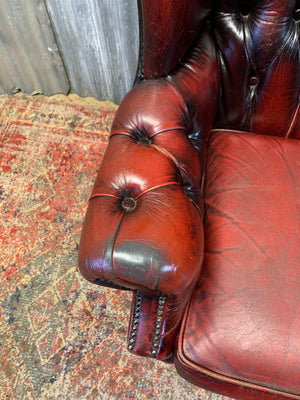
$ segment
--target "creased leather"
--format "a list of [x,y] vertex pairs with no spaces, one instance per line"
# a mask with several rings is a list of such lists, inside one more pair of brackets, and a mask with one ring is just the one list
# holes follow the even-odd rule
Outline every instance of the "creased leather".
[[[145,81],[136,86],[127,95],[117,111],[108,148],[94,186],[83,229],[79,253],[80,270],[87,279],[94,283],[142,292],[141,313],[138,317],[137,334],[130,321],[130,336],[134,353],[153,356],[153,342],[158,344],[157,358],[170,360],[173,349],[173,342],[183,314],[201,269],[203,245],[201,185],[203,181],[201,177],[206,165],[206,148],[211,128],[232,129],[275,137],[300,139],[299,96],[300,76],[299,69],[299,0],[212,0],[142,1],[143,29],[144,42],[142,48]],[[276,358],[266,379],[269,386],[278,385],[280,394],[266,390],[254,391],[252,382],[247,390],[230,378],[218,382],[212,377],[202,376],[201,386],[212,380],[212,389],[222,391],[239,398],[249,400],[258,395],[264,400],[276,398],[300,398],[287,391],[295,386],[296,369],[292,370],[293,355],[289,353],[293,340],[283,349],[282,337],[278,332],[274,347],[281,356],[288,354],[289,359]],[[276,204],[258,211],[261,200],[274,201],[260,186],[254,187],[248,207],[256,216],[248,223],[247,228],[255,227],[255,232],[225,233],[224,242],[231,234],[237,239],[243,235],[269,261],[264,244],[269,245],[270,231],[257,228],[257,222],[265,218],[267,222],[278,223],[283,208],[276,208],[281,200],[290,198],[278,189]],[[247,140],[247,149],[258,157],[245,168],[245,172],[257,169],[262,176],[269,176],[271,183],[290,168],[290,175],[297,183],[296,168],[289,165],[291,159],[283,157],[279,143],[287,143],[270,139],[279,156],[279,161],[261,167],[262,155],[262,139],[256,139],[253,147]],[[265,380],[259,359],[258,363],[251,364],[247,375],[246,361],[238,371],[242,379]],[[273,249],[279,263],[283,260],[284,249],[294,245],[293,237],[277,237]],[[229,223],[226,213],[221,225],[207,234],[207,247]],[[275,296],[277,285],[274,281],[271,298],[279,311],[273,315],[275,327],[278,317],[284,312]],[[291,372],[284,385],[283,375],[273,376],[279,362]],[[237,163],[232,176],[240,173],[240,164],[248,159],[239,160],[240,152],[233,155],[231,162]],[[158,342],[154,332],[159,310],[163,315]],[[262,277],[261,288],[266,277],[255,269],[247,272],[251,280]],[[282,223],[282,228],[293,219],[289,202],[285,208],[291,212]],[[245,265],[249,260],[248,247],[239,256]],[[161,294],[167,296],[162,311],[158,308]],[[213,183],[219,179],[208,165]],[[279,279],[287,279],[278,266]],[[283,289],[280,299],[290,298]],[[121,204],[132,207],[132,211],[125,210]],[[236,363],[243,359],[242,355],[234,359]],[[267,270],[262,263],[262,271],[267,275]],[[270,310],[275,310],[268,299]],[[238,209],[239,203],[230,204]],[[257,294],[253,283],[253,296]],[[220,142],[219,155],[223,151]],[[258,217],[255,212],[264,213]],[[210,322],[214,324],[214,314]]]
[[179,63],[184,57],[192,42],[198,34],[201,24],[209,13],[213,4],[213,0],[175,0],[154,0],[150,1],[146,0],[140,0],[143,18],[141,39],[142,45],[140,51],[143,63],[143,74],[146,79],[156,79],[160,77],[165,76],[175,69]]
[[[300,165],[299,161],[300,141],[235,132],[216,131],[211,134],[208,153],[205,190],[205,254],[202,277],[192,299],[180,339],[180,351],[184,358],[196,367],[190,376],[197,382],[197,366],[205,368],[209,377],[211,371],[219,375],[219,381],[223,380],[224,395],[226,393],[226,380],[236,379],[236,386],[243,387],[245,382],[251,387],[260,386],[261,392],[272,393],[271,389],[277,390],[282,397],[300,398],[300,246]],[[243,399],[254,398],[246,389]],[[221,387],[219,383],[211,384],[211,391]],[[199,385],[205,374],[199,373]]]
[[295,20],[299,4],[296,0],[274,1],[265,0],[259,1],[216,1],[212,17],[220,69],[222,90],[215,127],[220,128],[237,129],[275,136],[287,136],[300,139],[299,116],[295,118],[299,104],[300,72],[299,60],[300,56],[299,35],[299,21]]
[[[202,174],[202,167],[199,155],[203,149],[215,115],[219,82],[216,58],[210,27],[206,24],[196,46],[173,74],[159,80],[140,83],[129,92],[117,111],[113,124],[110,140],[93,189],[82,233],[79,252],[79,266],[83,276],[91,282],[109,286],[138,290],[154,299],[142,303],[142,308],[150,302],[154,308],[157,296],[161,294],[167,296],[164,307],[163,320],[160,329],[160,339],[156,357],[167,359],[172,352],[175,337],[181,319],[201,270],[203,251],[202,203],[200,197],[200,185]],[[141,355],[153,355],[153,343],[145,341],[143,322],[141,319],[131,351]],[[125,199],[135,206],[134,210],[128,212],[121,207]],[[203,109],[207,113],[204,120],[199,112]],[[149,319],[154,324],[157,319],[155,315]],[[152,336],[156,328],[152,325]]]

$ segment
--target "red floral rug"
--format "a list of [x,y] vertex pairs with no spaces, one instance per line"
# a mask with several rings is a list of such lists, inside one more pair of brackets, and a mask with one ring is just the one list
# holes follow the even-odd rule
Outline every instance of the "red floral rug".
[[130,294],[94,286],[85,281],[77,271],[77,251],[82,221],[93,182],[106,145],[115,107],[94,101],[62,96],[47,98],[42,96],[32,97],[18,96],[0,96],[0,206],[2,216],[0,226],[0,288],[0,399],[7,399],[173,399],[222,399],[222,396],[213,395],[189,384],[178,376],[173,366],[133,356],[126,351],[126,337],[131,298]]

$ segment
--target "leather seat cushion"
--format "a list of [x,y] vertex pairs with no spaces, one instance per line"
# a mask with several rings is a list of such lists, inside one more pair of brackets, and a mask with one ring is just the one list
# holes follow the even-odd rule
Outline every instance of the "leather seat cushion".
[[223,392],[238,398],[252,398],[248,391],[258,391],[261,399],[270,398],[300,398],[300,142],[296,140],[269,137],[242,132],[217,130],[212,132],[209,143],[205,187],[205,259],[201,279],[192,297],[191,304],[183,322],[178,344],[178,371],[192,381],[209,389]]

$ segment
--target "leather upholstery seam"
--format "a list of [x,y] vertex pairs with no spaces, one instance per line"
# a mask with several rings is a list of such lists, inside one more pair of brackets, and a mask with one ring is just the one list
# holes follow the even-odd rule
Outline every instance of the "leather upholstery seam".
[[199,365],[187,358],[180,344],[180,348],[178,348],[178,354],[177,352],[178,360],[182,366],[184,363],[185,372],[189,374],[187,370],[186,372],[186,367],[201,374],[209,377],[219,381],[220,382],[224,382],[228,384],[238,385],[248,389],[255,390],[281,396],[285,396],[287,399],[291,399],[300,400],[300,396],[296,393],[290,393],[286,391],[273,388],[269,386],[264,386],[260,384],[245,380],[228,376],[208,369]]
[[111,240],[109,251],[109,268],[113,276],[117,279],[119,279],[120,278],[116,275],[114,267],[114,252],[116,241],[116,239],[120,230],[121,225],[124,218],[124,212],[123,212],[120,219],[118,224],[113,234],[113,236]]
[[166,184],[157,185],[145,190],[139,194],[136,198],[136,200],[143,196],[145,194],[154,190],[165,187],[172,186],[181,186],[179,182],[173,181],[175,182],[164,183]]
[[297,120],[297,117],[299,113],[300,105],[298,101],[298,105],[297,107],[294,115],[291,121],[291,123],[287,132],[285,136],[285,138],[289,138],[290,134],[292,133],[293,127],[294,127]]
[[158,151],[162,154],[168,158],[174,163],[177,168],[182,170],[182,171],[188,175],[190,175],[189,174],[186,168],[183,167],[179,162],[176,157],[175,157],[169,152],[161,147],[154,144],[152,146]]
[[[151,139],[156,136],[163,133],[170,131],[176,130],[176,131],[180,130],[182,131],[186,131],[186,128],[181,126],[171,126],[173,127],[163,129],[156,132],[154,132],[149,135],[149,139]],[[110,134],[110,138],[119,135],[127,136],[133,139],[134,139],[133,134],[129,132],[119,131],[116,130]]]
[[[145,194],[149,192],[163,187],[174,186],[181,186],[179,182],[175,181],[173,181],[171,182],[165,183],[151,187],[151,188],[145,190],[139,194],[135,197],[133,198],[136,200],[138,199]],[[95,198],[102,197],[110,197],[115,199],[120,200],[120,197],[115,195],[102,193],[95,193],[94,195],[93,193],[89,199],[89,201]]]
[[89,198],[88,201],[92,200],[93,198],[100,197],[110,197],[116,199],[120,200],[118,199],[120,198],[116,195],[103,193],[94,193],[96,194],[92,194]]

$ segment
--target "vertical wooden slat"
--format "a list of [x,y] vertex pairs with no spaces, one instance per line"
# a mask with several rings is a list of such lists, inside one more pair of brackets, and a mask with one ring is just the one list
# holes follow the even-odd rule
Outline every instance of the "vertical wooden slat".
[[55,34],[58,46],[62,55],[71,85],[71,91],[83,96],[93,96],[99,99],[109,99],[118,104],[132,85],[137,67],[138,51],[138,14],[136,0],[83,0],[79,1],[69,0],[45,0]]
[[43,0],[28,0],[24,1],[16,0],[0,0],[0,7],[0,92],[13,93],[20,89],[27,93],[43,93],[49,95],[55,93],[67,93],[69,89],[69,84],[62,60],[58,51],[45,4]]

